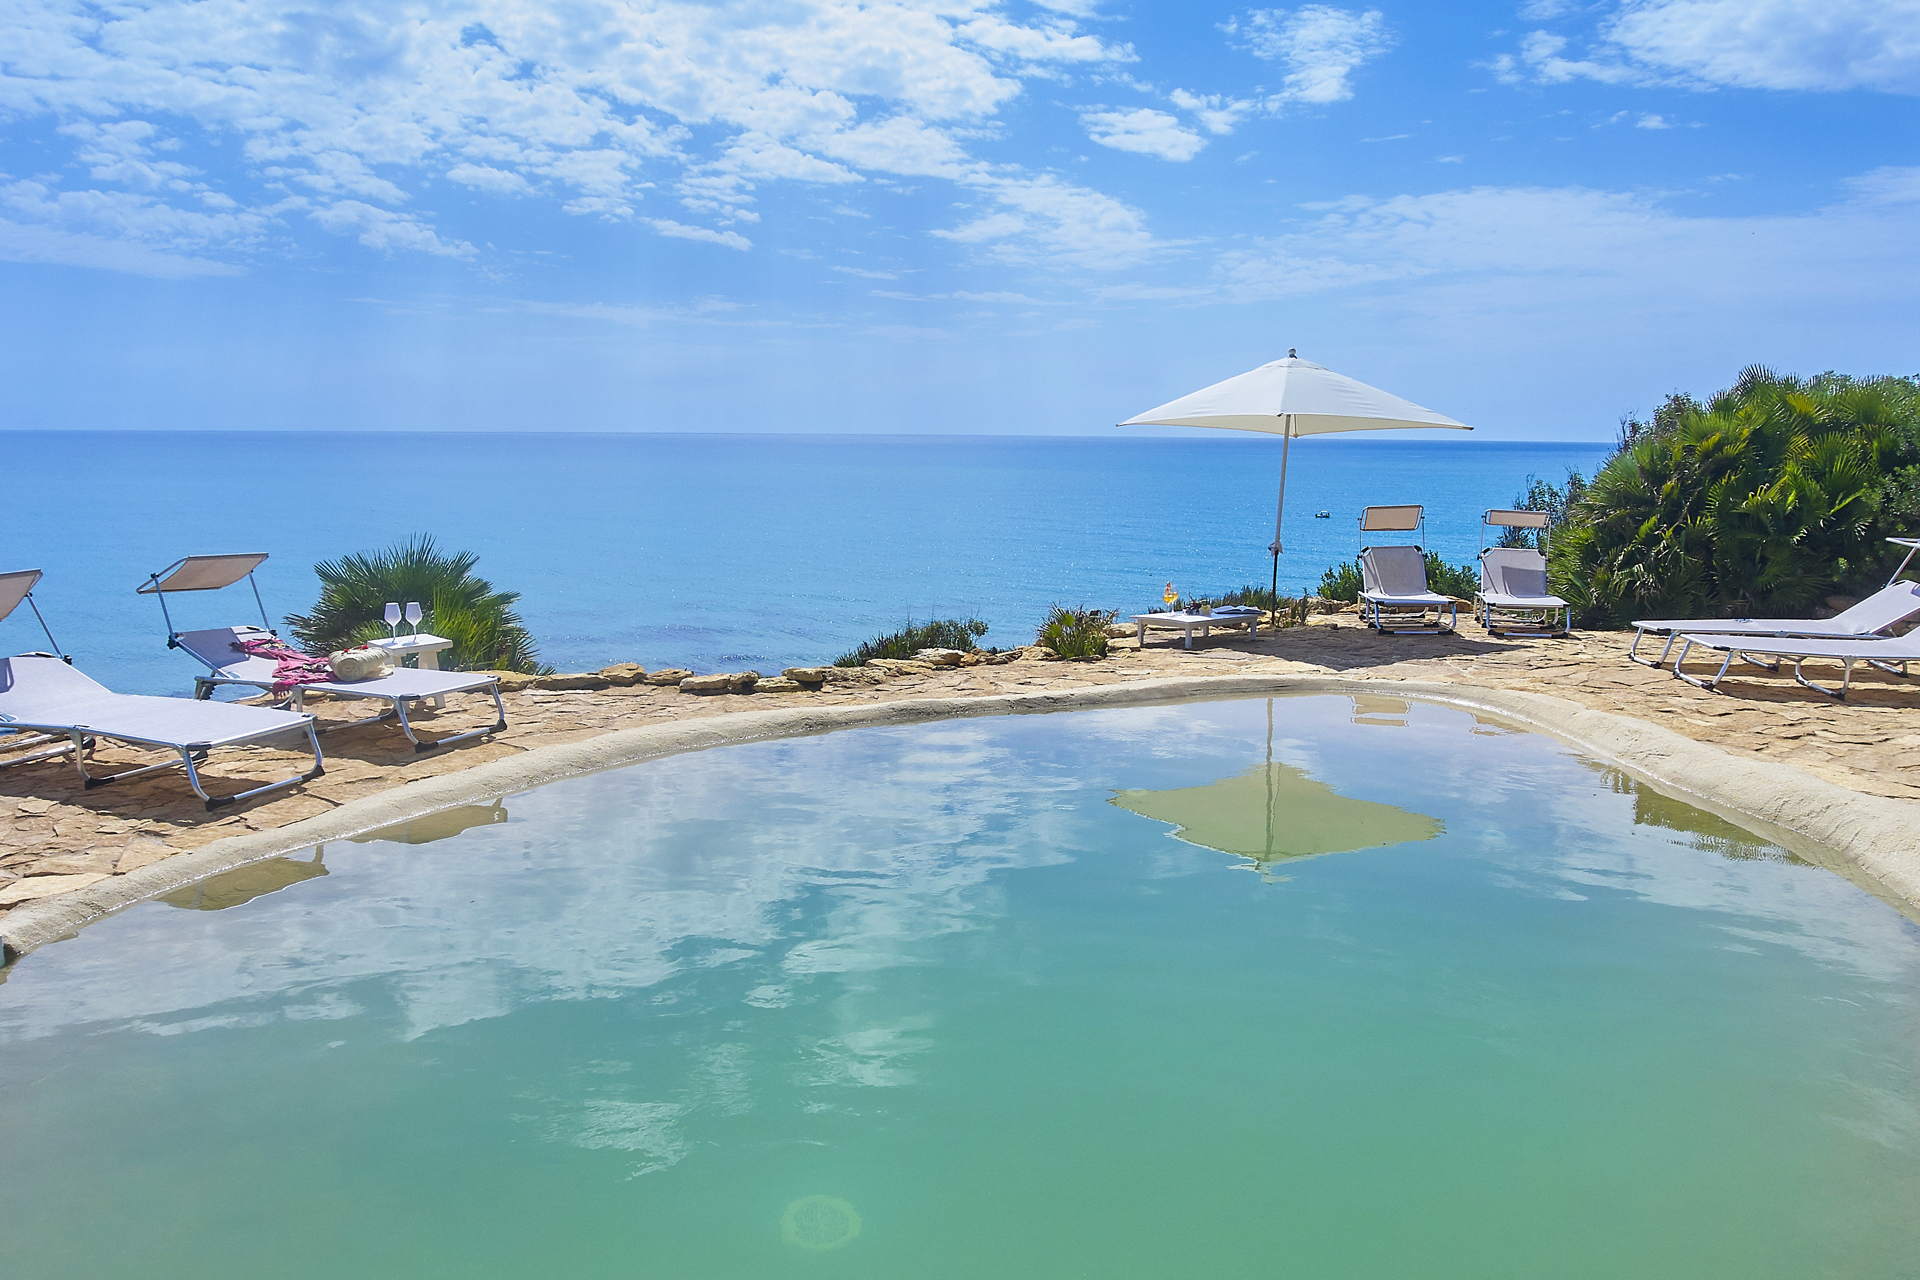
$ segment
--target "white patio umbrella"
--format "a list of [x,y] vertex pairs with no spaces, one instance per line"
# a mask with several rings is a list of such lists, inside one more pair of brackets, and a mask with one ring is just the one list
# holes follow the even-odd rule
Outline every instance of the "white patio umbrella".
[[1291,349],[1287,356],[1194,392],[1123,421],[1120,426],[1172,425],[1263,432],[1283,436],[1274,537],[1269,549],[1273,558],[1273,588],[1276,593],[1288,464],[1291,440],[1301,436],[1359,431],[1419,428],[1473,429],[1450,418],[1301,358]]

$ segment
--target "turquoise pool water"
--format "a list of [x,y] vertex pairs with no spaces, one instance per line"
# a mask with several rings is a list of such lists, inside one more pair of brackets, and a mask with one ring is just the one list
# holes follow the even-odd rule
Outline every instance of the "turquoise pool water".
[[1920,930],[1851,884],[1543,740],[1433,706],[1312,696],[966,721],[726,748],[579,779],[399,831],[265,864],[134,909],[23,959],[0,982],[0,1268],[12,1280],[64,1277],[1474,1277],[1907,1277],[1920,1257]]

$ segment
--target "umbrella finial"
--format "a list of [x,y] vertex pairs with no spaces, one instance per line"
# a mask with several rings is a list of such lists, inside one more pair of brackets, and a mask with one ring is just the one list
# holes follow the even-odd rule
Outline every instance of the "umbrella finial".
[[1288,358],[1291,359],[1297,358],[1297,349],[1289,347]]

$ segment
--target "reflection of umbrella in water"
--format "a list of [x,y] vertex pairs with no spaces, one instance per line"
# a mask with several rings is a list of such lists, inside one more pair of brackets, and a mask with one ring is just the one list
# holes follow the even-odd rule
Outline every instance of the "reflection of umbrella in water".
[[1121,808],[1176,827],[1173,836],[1186,842],[1265,862],[1423,841],[1439,835],[1444,828],[1440,820],[1390,805],[1344,796],[1299,769],[1271,758],[1272,699],[1268,701],[1268,758],[1264,764],[1232,777],[1200,786],[1159,790],[1124,790],[1115,795],[1112,802]]
[[356,842],[389,842],[416,845],[429,843],[456,835],[474,827],[505,823],[510,819],[504,802],[497,800],[491,803],[455,806],[393,825],[350,837]]
[[320,850],[316,850],[309,859],[281,857],[269,858],[214,875],[159,897],[160,901],[177,908],[200,910],[221,910],[236,906],[308,879],[328,875]]

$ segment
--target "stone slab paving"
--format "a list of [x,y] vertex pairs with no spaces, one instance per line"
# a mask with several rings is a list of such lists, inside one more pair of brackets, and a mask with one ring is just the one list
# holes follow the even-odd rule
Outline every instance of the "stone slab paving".
[[[276,828],[359,797],[540,747],[675,718],[719,715],[742,708],[1036,691],[1173,676],[1329,670],[1354,678],[1433,680],[1557,695],[1591,708],[1639,717],[1732,752],[1787,764],[1862,793],[1920,802],[1920,682],[1867,671],[1845,704],[1801,688],[1787,676],[1750,669],[1728,680],[1726,693],[1712,694],[1626,660],[1627,634],[1592,631],[1557,641],[1494,638],[1466,624],[1456,636],[1380,636],[1362,627],[1348,614],[1254,638],[1220,634],[1187,650],[1154,635],[1144,650],[1124,639],[1104,661],[1062,663],[1028,650],[1017,662],[947,667],[897,662],[889,672],[813,691],[695,694],[657,685],[518,690],[505,695],[511,727],[497,738],[438,754],[417,755],[392,725],[362,726],[323,736],[328,772],[302,787],[209,815],[173,770],[87,792],[65,760],[0,770],[0,915],[21,903],[80,889],[229,835]],[[295,757],[268,749],[231,754],[204,772],[216,795],[293,771]],[[422,720],[422,732],[451,732],[483,723],[491,705],[472,700]],[[145,761],[122,749],[102,747],[97,757],[103,767]],[[344,714],[315,699],[319,715]]]

